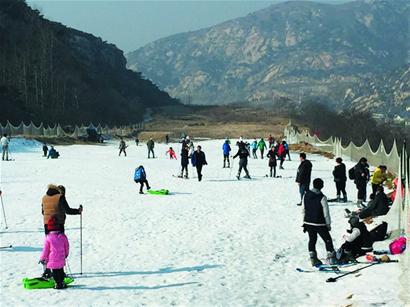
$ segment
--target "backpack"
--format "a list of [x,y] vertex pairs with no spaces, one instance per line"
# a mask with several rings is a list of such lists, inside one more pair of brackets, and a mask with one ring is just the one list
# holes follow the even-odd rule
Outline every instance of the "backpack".
[[353,167],[349,169],[348,174],[349,179],[354,180],[355,178],[355,168]]
[[146,176],[144,169],[142,167],[138,167],[135,171],[134,176],[134,181],[138,181],[143,180],[147,177]]
[[406,238],[404,237],[400,237],[391,242],[389,246],[390,253],[394,255],[403,253],[405,251],[406,247]]

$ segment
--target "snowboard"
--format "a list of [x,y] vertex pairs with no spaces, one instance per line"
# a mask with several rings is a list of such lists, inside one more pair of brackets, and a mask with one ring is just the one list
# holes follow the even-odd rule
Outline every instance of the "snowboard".
[[147,190],[147,193],[153,195],[167,195],[169,194],[169,190],[165,189],[155,190],[149,189],[151,190]]
[[[24,278],[23,281],[23,285],[25,289],[43,289],[54,288],[55,284],[54,280],[52,278],[48,279],[42,278],[43,277],[39,277],[37,278]],[[67,285],[75,281],[74,280],[74,279],[70,277],[65,277],[64,282]]]

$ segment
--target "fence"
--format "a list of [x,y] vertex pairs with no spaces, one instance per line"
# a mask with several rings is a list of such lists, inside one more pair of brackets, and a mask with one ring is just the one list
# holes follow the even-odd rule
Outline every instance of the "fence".
[[60,124],[56,124],[52,127],[45,127],[42,122],[38,127],[32,122],[27,126],[23,121],[17,126],[13,126],[8,120],[6,126],[0,125],[0,135],[6,134],[10,136],[21,136],[34,137],[38,136],[45,137],[67,137],[76,138],[89,135],[87,133],[87,129],[95,129],[99,134],[108,135],[118,135],[123,136],[128,135],[135,130],[139,131],[143,130],[144,126],[143,122],[133,125],[117,127],[116,126],[111,128],[107,126],[102,127],[101,125],[94,126],[92,123],[87,126],[82,125],[80,126],[75,125],[74,127],[68,126],[64,130]]
[[390,234],[390,240],[402,236],[407,237],[407,247],[405,252],[400,255],[399,263],[401,270],[399,280],[401,288],[398,293],[400,299],[405,305],[410,303],[410,205],[410,187],[409,183],[410,177],[410,158],[407,153],[405,145],[400,153],[399,152],[395,141],[389,153],[386,151],[382,140],[377,150],[373,152],[367,139],[362,146],[356,146],[352,141],[345,147],[342,146],[341,139],[336,137],[332,137],[324,141],[320,140],[316,135],[312,136],[308,131],[304,131],[300,134],[293,126],[289,125],[285,128],[284,134],[289,144],[297,144],[301,142],[310,144],[327,152],[331,152],[337,156],[342,156],[353,161],[357,161],[362,157],[366,157],[370,165],[377,166],[382,164],[387,166],[389,170],[397,175],[397,177],[403,179],[397,181],[396,194],[395,200],[389,212],[384,218],[388,225],[388,230]]

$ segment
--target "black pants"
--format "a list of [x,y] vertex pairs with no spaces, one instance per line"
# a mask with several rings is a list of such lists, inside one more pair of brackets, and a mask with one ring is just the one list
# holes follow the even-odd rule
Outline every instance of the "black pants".
[[264,153],[264,148],[262,148],[261,150],[260,148],[261,159],[263,159]]
[[150,187],[148,182],[145,178],[144,180],[135,180],[136,183],[140,183],[140,192],[144,191],[143,190],[144,183],[146,184],[146,188],[149,189],[150,189]]
[[344,251],[351,252],[351,254],[356,258],[365,255],[367,252],[372,251],[372,247],[371,246],[366,248],[367,247],[362,247],[358,239],[355,240],[351,242],[345,241],[347,242],[343,243],[341,247]]
[[[275,166],[271,166],[270,169],[270,177],[277,177],[276,176],[276,164]],[[272,175],[273,172],[273,176]]]
[[224,155],[223,166],[224,168],[226,164],[226,161],[229,168],[230,166],[230,164],[229,155]]
[[341,194],[342,193],[345,198],[347,194],[345,189],[346,187],[346,183],[345,181],[341,181],[339,182],[335,182],[336,186],[337,194],[338,198]]
[[319,235],[325,243],[327,252],[333,252],[334,250],[332,239],[330,235],[329,231],[326,226],[322,226],[304,225],[304,229],[308,232],[309,237],[309,241],[308,246],[309,252],[316,252],[317,235],[318,236]]
[[121,148],[119,153],[119,157],[120,156],[122,152],[123,152],[126,157],[127,155],[125,149],[126,148]]
[[288,157],[288,160],[291,161],[290,154],[288,150],[286,153]]
[[198,176],[198,181],[201,181],[202,179],[202,169],[203,165],[196,165],[197,172]]
[[149,148],[148,151],[148,158],[150,158],[152,152],[152,157],[155,158],[155,156],[153,148]]
[[249,173],[247,167],[247,161],[248,163],[247,159],[240,159],[239,161],[239,165],[238,176],[240,176],[242,169],[244,170],[246,175],[249,176]]
[[257,149],[254,149],[252,150],[253,158],[257,159],[257,153],[256,155]]
[[358,201],[359,200],[366,201],[367,192],[366,189],[367,186],[366,183],[356,183],[356,187],[358,191],[357,194]]
[[182,165],[181,168],[182,166],[181,173],[181,178],[183,176],[184,172],[185,169],[186,175],[184,176],[188,177],[188,165]]
[[376,194],[378,187],[382,184],[376,184],[372,183],[372,191],[373,195],[377,195]]
[[48,150],[44,150],[43,153],[43,157],[47,157]]
[[64,268],[59,268],[61,269],[52,269],[52,275],[54,280],[57,285],[62,285],[64,282],[65,275]]

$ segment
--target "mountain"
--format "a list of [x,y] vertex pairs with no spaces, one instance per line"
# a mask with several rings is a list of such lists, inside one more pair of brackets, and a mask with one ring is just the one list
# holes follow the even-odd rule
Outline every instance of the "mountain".
[[141,75],[126,68],[126,61],[122,51],[94,36],[47,20],[36,10],[31,9],[23,0],[1,0],[0,5],[0,98],[1,107],[0,120],[3,124],[7,119],[12,122],[29,121],[52,123],[58,122],[67,124],[92,122],[96,123],[117,124],[135,123],[142,119],[145,108],[153,106],[174,104],[178,102],[171,98],[167,93],[160,90],[151,81],[144,79]]
[[410,2],[406,0],[364,0],[338,4],[331,4],[302,1],[283,2],[240,18],[225,22],[209,28],[175,35],[155,41],[127,55],[128,67],[141,72],[171,94],[185,102],[199,104],[220,104],[238,101],[247,101],[251,103],[271,102],[283,97],[296,99],[300,96],[314,96],[327,97],[336,104],[344,104],[346,92],[365,78],[373,77],[406,65],[409,54],[409,24]]

